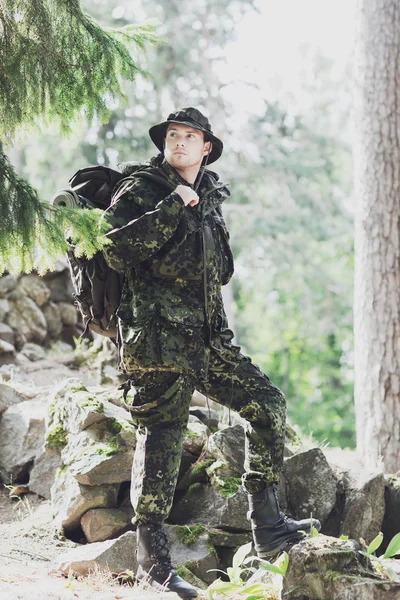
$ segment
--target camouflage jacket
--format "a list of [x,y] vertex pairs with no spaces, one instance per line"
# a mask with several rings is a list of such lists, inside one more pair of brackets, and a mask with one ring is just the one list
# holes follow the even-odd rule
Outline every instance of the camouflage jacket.
[[[146,369],[188,370],[204,373],[207,369],[208,353],[213,350],[225,361],[235,364],[239,349],[230,343],[233,335],[228,326],[221,294],[221,286],[229,282],[233,272],[233,258],[229,243],[229,235],[219,206],[229,195],[229,191],[214,172],[206,170],[198,190],[200,201],[196,207],[186,207],[179,195],[172,191],[179,184],[187,184],[161,155],[142,165],[126,185],[125,191],[108,211],[108,218],[113,228],[108,234],[113,242],[104,253],[110,266],[126,275],[121,304],[118,310],[120,366],[125,373]],[[132,169],[128,163],[123,170],[124,175],[129,175]]]

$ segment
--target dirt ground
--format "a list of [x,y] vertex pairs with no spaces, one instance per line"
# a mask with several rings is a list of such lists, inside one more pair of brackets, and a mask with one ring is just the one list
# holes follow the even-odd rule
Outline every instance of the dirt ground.
[[63,576],[57,569],[57,557],[75,544],[68,540],[64,542],[56,538],[53,531],[50,502],[42,500],[36,494],[29,494],[18,499],[9,499],[9,490],[1,486],[0,491],[0,600],[7,600],[150,600],[154,597],[158,600],[173,600],[179,597],[174,594],[157,592],[120,584],[109,576],[101,573],[95,573],[81,580]]
[[[122,585],[105,574],[95,573],[84,579],[80,580],[63,576],[57,569],[57,557],[75,544],[67,540],[63,542],[54,535],[50,503],[32,493],[13,499],[9,497],[10,491],[0,483],[0,600],[141,600],[162,599],[173,600],[179,596],[171,593],[159,593],[141,588]],[[28,361],[21,366],[2,367],[0,377],[7,381],[10,377],[14,384],[22,386],[27,399],[39,392],[44,398],[48,395],[55,384],[69,377],[79,377],[86,385],[99,386],[99,376],[97,372],[86,368],[77,369],[70,366],[71,357],[57,356],[56,360],[43,360],[32,363]]]

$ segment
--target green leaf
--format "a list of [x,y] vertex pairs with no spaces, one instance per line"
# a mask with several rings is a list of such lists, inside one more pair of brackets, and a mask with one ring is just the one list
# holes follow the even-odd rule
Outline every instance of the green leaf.
[[[263,594],[265,591],[265,585],[261,584],[262,583],[258,583],[245,587],[242,591],[241,589],[240,594],[244,595],[247,594]],[[250,598],[246,596],[246,600],[250,600]]]
[[388,546],[384,554],[383,553],[383,558],[390,558],[398,554],[400,554],[400,532],[393,537]]
[[252,542],[249,542],[249,543],[242,546],[237,550],[233,557],[232,561],[232,565],[233,569],[235,569],[242,564],[244,560],[247,555],[251,550],[252,546]]
[[378,549],[381,544],[383,540],[383,535],[381,531],[371,542],[368,546],[367,549],[367,556],[369,556]]
[[288,567],[289,561],[289,557],[287,552],[284,552],[282,556],[277,560],[274,563],[274,565],[280,568],[282,572],[282,575],[285,576]]
[[344,541],[347,541],[349,538],[349,536],[343,534],[338,538]]

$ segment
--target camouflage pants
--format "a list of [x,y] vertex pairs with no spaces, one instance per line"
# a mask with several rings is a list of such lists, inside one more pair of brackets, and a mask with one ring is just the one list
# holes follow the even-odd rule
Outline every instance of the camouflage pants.
[[131,500],[136,516],[136,522],[148,522],[167,519],[171,508],[180,465],[182,444],[187,426],[191,396],[195,388],[215,401],[232,409],[247,421],[245,429],[245,472],[242,478],[244,488],[250,493],[258,492],[264,485],[278,482],[283,459],[286,411],[286,403],[284,395],[248,358],[241,355],[235,368],[221,360],[212,352],[207,385],[190,374],[167,371],[148,371],[132,375],[132,382],[136,392],[129,407],[137,430],[137,442],[132,469]]

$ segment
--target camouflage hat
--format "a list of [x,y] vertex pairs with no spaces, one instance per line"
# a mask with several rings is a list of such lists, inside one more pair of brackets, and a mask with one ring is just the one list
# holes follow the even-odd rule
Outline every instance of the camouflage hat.
[[184,108],[168,116],[167,120],[150,128],[149,134],[153,142],[162,154],[164,151],[164,140],[167,128],[170,123],[176,123],[188,126],[203,131],[207,137],[206,139],[212,142],[212,149],[208,159],[208,164],[215,162],[221,156],[223,149],[223,142],[215,136],[211,130],[211,126],[208,120],[200,111],[195,108]]

